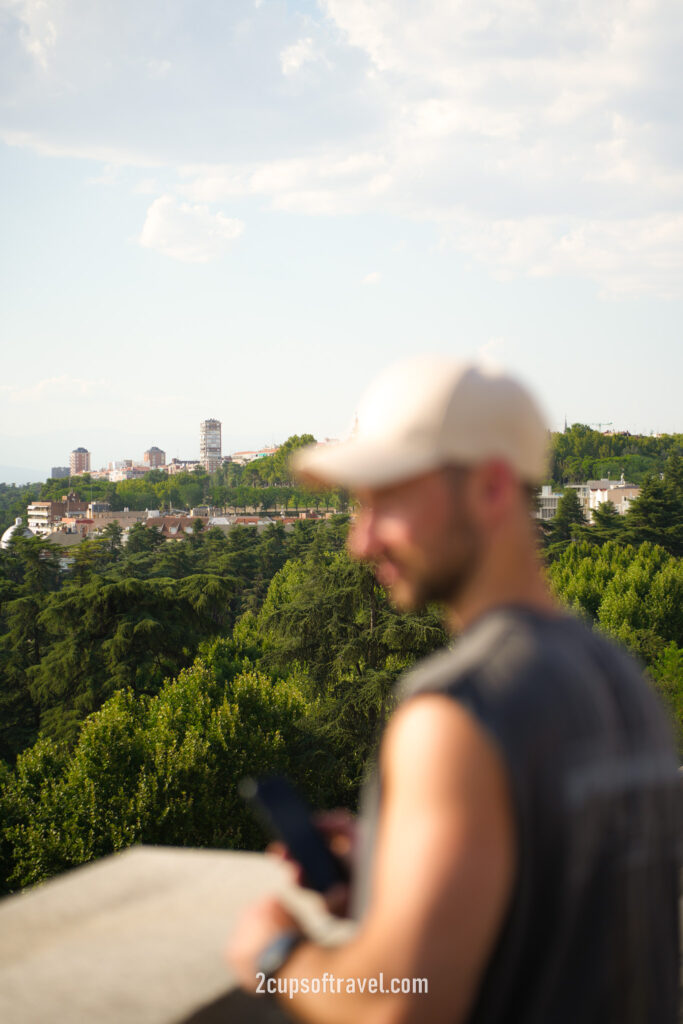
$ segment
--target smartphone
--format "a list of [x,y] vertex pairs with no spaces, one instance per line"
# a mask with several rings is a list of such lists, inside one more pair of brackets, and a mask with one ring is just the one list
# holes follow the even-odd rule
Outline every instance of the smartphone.
[[313,823],[311,809],[286,778],[275,776],[259,779],[245,778],[238,784],[238,792],[244,798],[264,827],[287,846],[292,856],[302,866],[305,886],[320,892],[326,892],[334,884],[348,881],[348,873],[342,861],[334,855]]

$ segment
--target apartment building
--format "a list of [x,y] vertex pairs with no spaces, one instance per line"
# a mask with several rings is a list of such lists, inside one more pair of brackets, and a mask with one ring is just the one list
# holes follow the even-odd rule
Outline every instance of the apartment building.
[[85,515],[88,511],[88,503],[80,500],[70,494],[61,501],[37,501],[30,503],[27,507],[27,526],[32,533],[38,536],[47,536],[59,525],[64,518],[76,515]]
[[642,488],[623,482],[613,482],[611,486],[591,489],[590,500],[590,510],[591,518],[594,510],[601,504],[608,501],[612,503],[620,514],[626,514],[632,501],[640,495]]
[[[641,488],[625,481],[622,473],[620,481],[607,478],[566,485],[565,490],[572,489],[576,491],[582,511],[587,522],[591,523],[595,509],[604,502],[611,501],[620,514],[626,514],[632,501],[640,494]],[[537,518],[546,521],[554,518],[562,493],[554,493],[550,485],[544,485],[538,493],[539,509],[535,514]]]
[[166,453],[158,447],[154,446],[143,453],[143,462],[151,468],[156,468],[164,466],[166,462]]
[[534,512],[534,516],[543,521],[551,520],[556,515],[559,502],[562,496],[562,492],[553,492],[551,485],[543,485],[538,495],[538,507]]
[[70,475],[73,476],[90,471],[91,465],[91,454],[85,447],[80,447],[73,450],[70,455]]
[[221,432],[222,426],[220,421],[216,419],[208,419],[200,423],[200,461],[207,472],[213,472],[218,469],[221,464],[221,455],[222,443]]

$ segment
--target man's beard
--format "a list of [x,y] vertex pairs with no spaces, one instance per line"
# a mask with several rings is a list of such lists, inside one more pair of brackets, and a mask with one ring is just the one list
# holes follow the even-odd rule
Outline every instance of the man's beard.
[[430,603],[456,603],[466,589],[475,571],[479,560],[477,548],[471,547],[457,565],[443,567],[438,573],[422,580],[413,581],[413,598],[411,602],[413,610],[418,610]]
[[453,529],[459,540],[458,551],[451,554],[449,561],[440,563],[437,567],[429,571],[418,574],[408,566],[394,562],[401,572],[401,579],[389,589],[392,601],[402,610],[411,612],[420,610],[430,603],[457,603],[475,574],[480,563],[482,546],[477,530],[468,518],[461,513],[454,518]]

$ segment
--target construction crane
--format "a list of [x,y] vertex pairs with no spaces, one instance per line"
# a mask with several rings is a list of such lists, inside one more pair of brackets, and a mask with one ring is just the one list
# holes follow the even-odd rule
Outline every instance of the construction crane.
[[594,426],[600,429],[606,426],[612,426],[614,422],[610,421],[604,422],[593,422],[589,423],[589,426]]

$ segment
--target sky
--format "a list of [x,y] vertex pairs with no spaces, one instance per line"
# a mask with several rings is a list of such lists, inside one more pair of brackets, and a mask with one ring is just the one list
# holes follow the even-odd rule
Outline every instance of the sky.
[[159,445],[170,457],[197,458],[201,419],[222,419],[224,452],[282,441],[295,432],[338,438],[348,431],[359,395],[382,365],[415,352],[446,352],[503,367],[528,381],[555,430],[567,420],[647,433],[681,431],[683,231],[683,5],[677,0],[287,0],[0,0],[0,480],[41,479],[81,444],[91,450],[93,469]]

